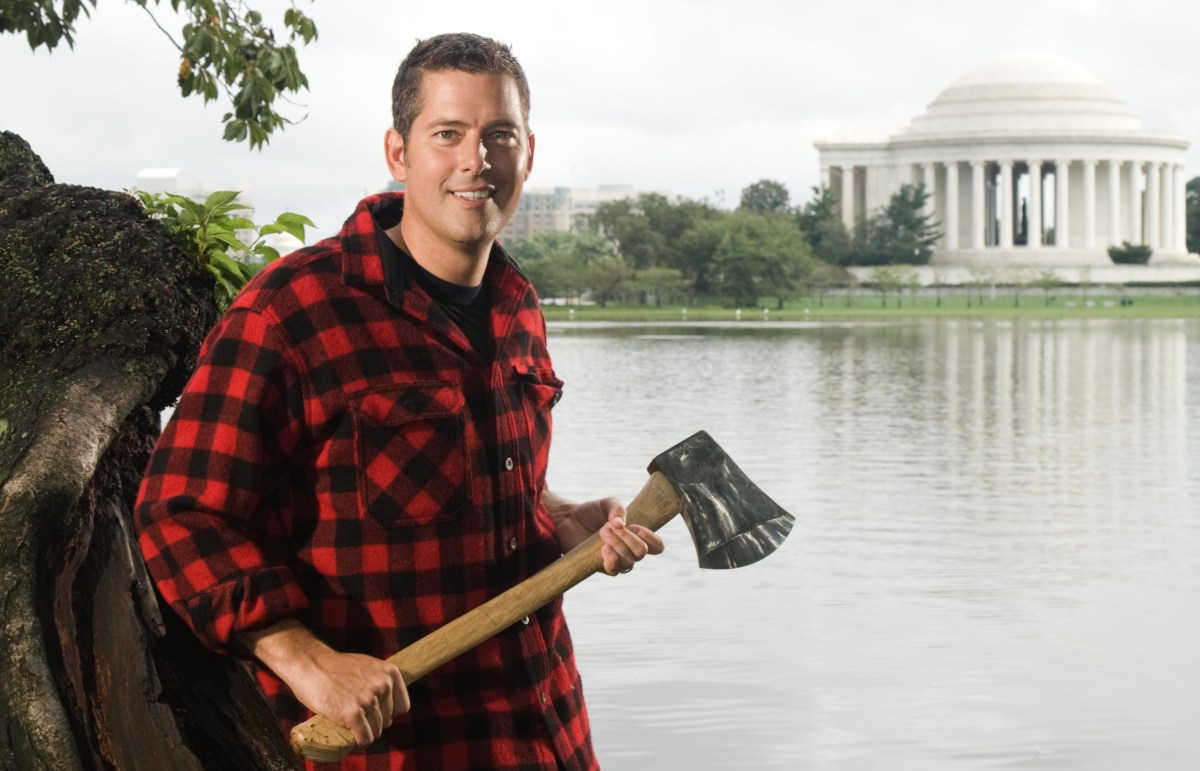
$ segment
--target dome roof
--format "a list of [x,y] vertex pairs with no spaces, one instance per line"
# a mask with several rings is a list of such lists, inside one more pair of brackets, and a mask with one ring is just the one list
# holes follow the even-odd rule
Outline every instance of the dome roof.
[[1141,120],[1097,78],[1082,66],[1066,58],[1043,53],[1017,52],[994,57],[969,70],[934,99],[924,114],[915,118],[901,136],[905,140],[937,135],[968,135],[1043,136],[1049,134],[1141,131]]

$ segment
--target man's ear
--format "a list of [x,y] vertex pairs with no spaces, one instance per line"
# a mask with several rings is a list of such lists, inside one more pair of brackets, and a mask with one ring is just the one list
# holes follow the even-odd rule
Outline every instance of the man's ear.
[[525,179],[527,180],[531,172],[533,167],[535,144],[535,134],[530,133],[528,137],[529,149],[526,169],[525,172]]
[[385,156],[388,169],[395,180],[402,183],[406,181],[405,148],[404,139],[395,128],[388,128],[385,137]]

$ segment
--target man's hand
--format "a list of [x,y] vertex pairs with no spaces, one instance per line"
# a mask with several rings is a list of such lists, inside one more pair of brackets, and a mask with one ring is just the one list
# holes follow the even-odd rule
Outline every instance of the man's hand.
[[400,672],[394,665],[367,655],[337,652],[316,638],[309,629],[289,618],[261,631],[244,633],[238,637],[248,649],[288,685],[299,700],[314,713],[321,714],[350,731],[360,746],[367,746],[380,737],[396,716],[406,713],[410,707],[409,697]]
[[617,498],[605,498],[577,504],[567,501],[544,488],[542,498],[555,525],[555,537],[562,552],[566,553],[596,532],[599,533],[604,572],[611,576],[627,572],[648,554],[661,554],[665,543],[657,533],[642,526],[625,524],[625,508]]

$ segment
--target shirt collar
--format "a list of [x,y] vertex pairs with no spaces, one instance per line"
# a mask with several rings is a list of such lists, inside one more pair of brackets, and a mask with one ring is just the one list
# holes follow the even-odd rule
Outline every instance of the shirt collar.
[[[353,213],[346,221],[339,235],[343,254],[342,279],[348,285],[386,286],[383,258],[379,237],[387,238],[381,231],[398,224],[403,214],[403,192],[388,192],[366,197],[361,200]],[[505,296],[520,299],[530,288],[530,283],[515,261],[500,243],[493,244],[484,279],[488,285],[495,303]],[[411,292],[420,291],[415,282],[405,275],[401,264],[396,285],[406,287],[401,297],[393,297],[390,292],[387,300],[397,308],[402,308]]]

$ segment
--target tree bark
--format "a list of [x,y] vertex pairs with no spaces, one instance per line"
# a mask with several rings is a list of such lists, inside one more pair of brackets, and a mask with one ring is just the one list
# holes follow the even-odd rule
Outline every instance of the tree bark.
[[47,169],[20,136],[0,131],[0,533],[0,722],[0,769],[290,769],[296,763],[254,682],[240,663],[205,650],[172,611],[161,612],[130,527],[130,509],[159,426],[158,412],[174,401],[193,368],[200,343],[215,320],[212,286],[129,195],[55,183]]

